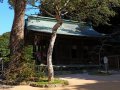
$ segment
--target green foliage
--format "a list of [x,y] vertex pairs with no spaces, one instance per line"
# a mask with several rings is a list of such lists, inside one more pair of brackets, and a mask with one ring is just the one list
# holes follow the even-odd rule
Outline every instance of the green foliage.
[[[46,74],[47,70],[47,67],[42,65],[38,65],[30,64],[29,65],[34,71],[35,69],[35,73],[34,77],[31,78],[31,81],[33,78],[33,81],[37,81],[40,79],[41,79],[47,76]],[[37,77],[37,80],[36,79]],[[35,79],[36,80],[34,80],[34,79]]]
[[33,53],[32,48],[33,50],[32,45],[27,45],[29,46],[25,46],[24,51],[24,59],[25,59],[27,63],[33,63],[34,59],[33,61]]
[[0,36],[0,46],[1,56],[4,60],[5,62],[9,61],[9,56],[10,52],[9,47],[9,39],[10,33],[8,32],[6,33],[4,33],[4,34]]
[[[55,7],[58,3],[59,4],[58,7],[62,9],[60,9],[61,14],[65,13],[65,12],[69,13],[65,15],[65,19],[67,16],[67,18],[77,20],[77,21],[80,20],[84,21],[88,20],[92,21],[94,25],[103,24],[108,24],[109,22],[109,18],[114,16],[116,13],[113,9],[113,7],[119,7],[120,5],[120,0],[42,0],[42,2],[41,7],[48,11],[49,12],[53,14],[55,14]],[[43,10],[42,15],[45,15],[46,17],[46,14]],[[68,3],[66,2],[69,1]]]
[[[20,64],[20,68],[16,68],[19,69],[15,72],[17,73],[13,73],[9,74],[7,78],[10,80],[16,80],[14,79],[19,80],[22,79],[20,80],[31,78],[29,77],[35,76],[35,72],[33,68],[34,67],[30,67],[29,64],[34,64],[33,59],[32,50],[32,46],[26,46],[24,49],[23,55],[21,59],[22,59]],[[10,52],[9,47],[9,39],[10,33],[8,32],[6,33],[4,33],[4,34],[0,36],[0,51],[2,51],[2,58],[3,58],[5,63],[9,62],[9,56]]]
[[34,76],[35,74],[34,70],[33,69],[29,67],[27,63],[23,62],[19,68],[18,67],[15,73],[13,70],[13,73],[8,73],[10,74],[5,76],[7,77],[5,77],[7,82],[18,83],[24,81],[28,81],[29,79],[30,78]]
[[14,8],[14,0],[8,0],[8,2],[10,6],[10,8]]
[[15,73],[13,70],[13,73],[8,73],[10,74],[6,75],[6,80],[9,84],[9,82],[18,84],[24,81],[30,81],[35,82],[40,80],[46,77],[45,72],[44,72],[40,70],[38,71],[40,72],[36,72],[36,70],[35,65],[31,63],[26,63],[24,60],[20,65],[19,69],[18,67]]
[[[27,63],[24,63],[23,66],[22,66],[20,71],[19,72],[18,76],[16,78],[20,80],[29,80],[29,78],[33,77],[35,75],[35,71],[30,67],[29,67]],[[18,77],[20,78],[17,78]]]
[[[52,82],[49,83],[51,84],[63,84],[64,82],[64,80],[56,79]],[[37,84],[48,84],[49,82],[48,83],[47,77],[44,81],[43,79],[38,82],[35,83]]]
[[[4,34],[0,36],[0,50],[2,55],[2,59],[3,58],[5,62],[9,61],[9,57],[10,53],[9,46],[10,32],[6,32],[8,33],[4,33]],[[28,47],[27,45],[24,49],[24,55],[25,56],[21,57],[25,59],[27,63],[32,63],[33,61],[32,48],[32,47],[30,44]]]
[[[21,56],[20,60],[16,61],[14,61],[11,59],[13,61],[9,61],[11,62],[7,64],[9,65],[13,65],[11,67],[9,66],[10,67],[6,69],[4,75],[5,78],[8,83],[12,82],[10,83],[12,84],[13,83],[18,84],[23,81],[25,81],[30,80],[28,79],[34,76],[35,76],[35,70],[29,66],[29,64],[33,64],[33,61],[31,59],[27,58],[26,59],[27,54],[24,53],[26,52],[22,53],[22,58]],[[14,56],[10,58],[16,58]],[[26,56],[23,55],[25,54]]]
[[[37,72],[35,73],[35,77],[38,77],[38,78],[44,78],[46,76],[46,72],[45,72],[46,68],[45,67],[40,67],[40,69],[39,72]],[[42,70],[44,68],[44,70]],[[42,69],[41,69],[42,68]]]
[[109,20],[109,18],[114,16],[116,12],[113,12],[115,11],[111,8],[114,6],[119,6],[120,1],[118,0],[79,0],[79,3],[77,3],[74,1],[73,7],[76,7],[73,9],[72,10],[77,13],[73,14],[77,16],[78,19],[80,17],[81,20],[85,20],[87,19],[91,21],[95,24],[98,25],[99,23],[102,24],[108,24]]

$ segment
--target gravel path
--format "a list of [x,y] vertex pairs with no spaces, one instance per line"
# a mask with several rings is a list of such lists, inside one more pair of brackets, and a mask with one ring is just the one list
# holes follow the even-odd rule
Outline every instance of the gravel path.
[[1,86],[0,90],[120,90],[120,74],[107,76],[97,76],[85,74],[70,74],[72,75],[67,75],[61,76],[62,79],[67,80],[69,81],[69,85],[64,87],[48,88],[50,89],[46,88],[39,88],[28,86],[12,86],[14,87],[8,86],[2,86],[1,84],[0,88]]

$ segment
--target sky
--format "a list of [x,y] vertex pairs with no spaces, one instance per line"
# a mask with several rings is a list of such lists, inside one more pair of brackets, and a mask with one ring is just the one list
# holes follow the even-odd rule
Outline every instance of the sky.
[[7,1],[8,0],[4,0],[4,2],[2,3],[0,3],[0,35],[11,30],[13,20],[14,16],[14,11],[10,9],[8,4]]
[[[8,7],[11,6],[6,2],[9,0],[4,0],[4,2],[2,3],[0,3],[0,35],[4,34],[3,33],[11,31],[11,29],[14,17],[14,11]],[[38,10],[26,10],[26,14],[29,15],[34,14],[38,12]],[[30,6],[29,5],[29,7],[30,7]]]

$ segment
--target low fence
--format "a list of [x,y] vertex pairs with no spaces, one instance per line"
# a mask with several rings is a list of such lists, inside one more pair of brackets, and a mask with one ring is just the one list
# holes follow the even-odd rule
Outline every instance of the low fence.
[[[54,70],[57,71],[63,71],[66,70],[64,71],[74,70],[72,71],[76,70],[89,69],[95,69],[100,68],[100,65],[53,65]],[[32,68],[37,72],[47,72],[47,65],[29,65],[31,69]]]
[[109,68],[117,69],[120,70],[120,55],[110,55],[112,56],[108,56]]

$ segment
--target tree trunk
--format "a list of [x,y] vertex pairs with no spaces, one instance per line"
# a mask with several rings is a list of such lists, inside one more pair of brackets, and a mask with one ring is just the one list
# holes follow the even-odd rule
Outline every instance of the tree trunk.
[[54,72],[52,62],[52,56],[54,44],[56,39],[57,33],[58,28],[62,25],[62,21],[60,18],[54,26],[52,30],[52,33],[50,42],[47,54],[47,59],[48,73],[48,81],[50,82],[54,80]]
[[24,45],[24,18],[26,3],[27,3],[26,0],[14,0],[14,19],[12,28],[10,36],[10,57],[11,55],[10,59],[11,59],[9,64],[8,69],[18,69],[16,68],[20,65],[20,61]]

